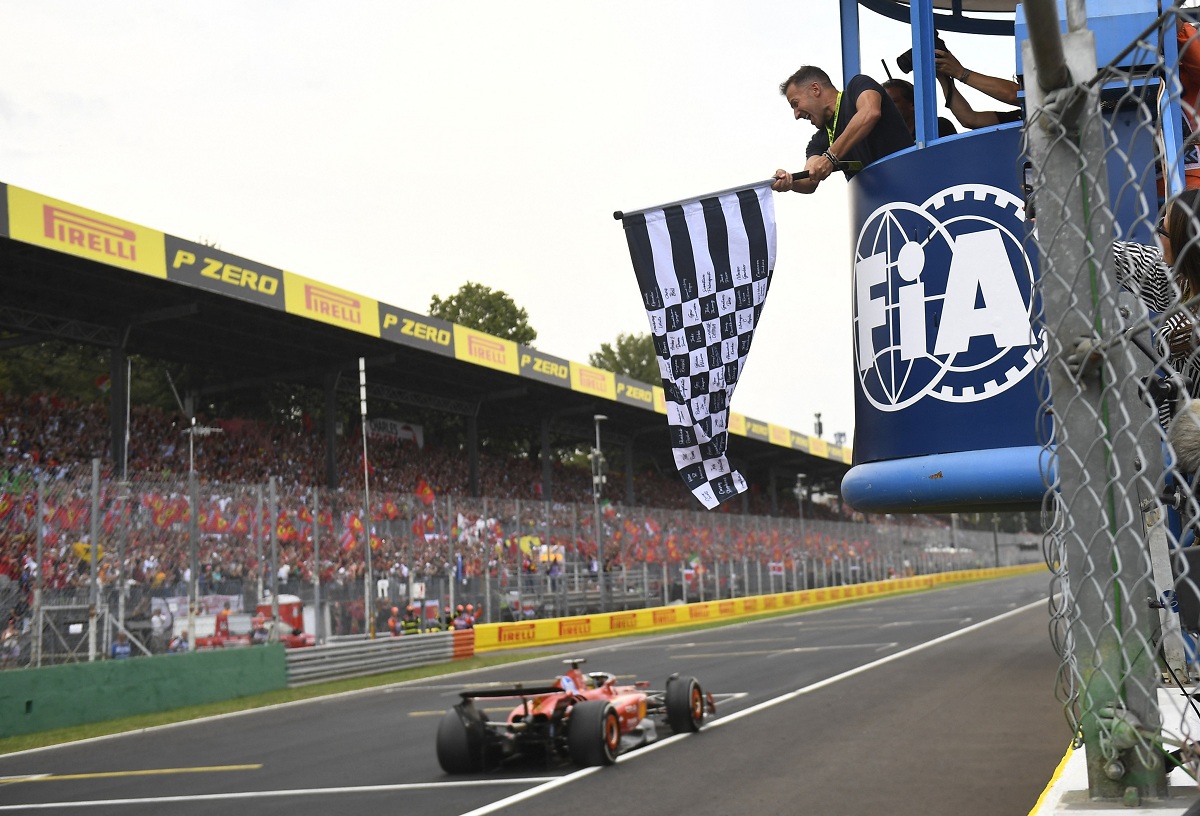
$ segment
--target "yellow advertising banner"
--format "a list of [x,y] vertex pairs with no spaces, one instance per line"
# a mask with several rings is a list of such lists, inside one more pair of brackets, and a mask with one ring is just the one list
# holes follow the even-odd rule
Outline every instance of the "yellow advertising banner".
[[829,447],[827,442],[823,439],[810,437],[808,441],[809,445],[809,452],[815,456],[823,458],[830,458],[829,453]]
[[768,423],[768,441],[772,444],[790,448],[792,447],[792,432],[784,426]]
[[377,301],[288,271],[283,271],[286,309],[289,313],[379,338],[380,328]]
[[653,404],[653,410],[657,413],[665,415],[667,411],[665,397],[665,390],[660,386],[653,386],[652,390],[654,399]]
[[747,435],[746,428],[746,420],[745,416],[730,411],[728,425],[728,432],[743,437]]
[[585,393],[616,401],[616,388],[615,375],[611,372],[589,366],[586,366],[570,361],[571,387],[573,391]]
[[520,369],[517,343],[455,324],[453,324],[455,358],[472,363],[515,375],[519,375]]
[[167,277],[163,233],[90,210],[9,185],[7,191],[10,238],[158,278]]
[[919,576],[893,578],[872,582],[740,598],[608,613],[507,623],[479,624],[474,627],[475,652],[605,638],[630,633],[672,628],[702,622],[796,609],[850,599],[877,596],[898,592],[931,589],[935,584],[1004,577],[1046,570],[1044,562],[996,569],[989,568]]

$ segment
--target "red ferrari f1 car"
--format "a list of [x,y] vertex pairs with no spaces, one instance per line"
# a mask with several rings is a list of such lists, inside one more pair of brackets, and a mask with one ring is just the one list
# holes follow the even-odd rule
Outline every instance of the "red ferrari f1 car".
[[[472,773],[492,769],[517,756],[552,762],[566,759],[580,766],[611,765],[622,752],[657,740],[659,726],[669,726],[673,734],[699,731],[706,712],[716,713],[711,694],[706,695],[693,677],[670,676],[663,691],[649,690],[646,680],[632,685],[617,685],[615,676],[606,672],[580,672],[579,667],[586,659],[574,658],[564,661],[572,667],[552,685],[463,691],[461,701],[446,712],[439,726],[436,745],[439,764],[448,773]],[[521,700],[503,722],[491,721],[476,701],[497,698],[515,698]]]

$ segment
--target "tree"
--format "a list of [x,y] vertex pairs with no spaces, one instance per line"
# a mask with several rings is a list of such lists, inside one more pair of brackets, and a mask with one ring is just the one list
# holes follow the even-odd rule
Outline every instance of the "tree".
[[589,364],[593,366],[628,376],[643,383],[656,384],[661,383],[661,375],[651,333],[633,334],[619,333],[614,344],[602,343],[599,351],[589,355]]
[[519,308],[506,292],[468,281],[454,294],[443,299],[436,295],[431,298],[429,315],[515,342],[531,345],[537,336],[537,331],[528,324],[528,314],[524,308]]

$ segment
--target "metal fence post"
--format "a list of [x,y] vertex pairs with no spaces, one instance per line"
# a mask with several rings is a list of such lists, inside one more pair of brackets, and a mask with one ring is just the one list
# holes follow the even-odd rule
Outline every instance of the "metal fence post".
[[198,486],[195,471],[189,469],[188,480],[189,504],[190,508],[188,529],[189,551],[188,612],[188,652],[195,652],[196,636],[195,617],[199,600],[199,558],[198,554],[199,518]]
[[44,473],[39,475],[37,482],[36,550],[36,567],[34,597],[34,615],[36,630],[34,645],[35,657],[34,665],[38,667],[42,666],[44,617],[43,606],[43,589],[45,585],[44,574],[44,557],[45,497],[46,477]]
[[312,489],[312,519],[313,558],[314,624],[314,635],[317,643],[325,643],[326,635],[323,624],[324,620],[321,602],[321,582],[320,578],[321,566],[319,535],[320,524],[319,519],[319,487],[315,486]]
[[[1150,645],[1145,577],[1122,575],[1121,564],[1135,565],[1143,560],[1142,517],[1126,488],[1137,475],[1137,453],[1128,427],[1136,423],[1121,400],[1121,387],[1135,376],[1128,354],[1120,346],[1104,356],[1098,379],[1078,379],[1065,363],[1079,336],[1107,338],[1119,330],[1116,286],[1110,251],[1114,229],[1108,194],[1098,86],[1072,85],[1072,77],[1096,76],[1095,45],[1080,4],[1073,5],[1066,43],[1060,37],[1057,9],[1053,0],[1032,0],[1025,4],[1031,39],[1023,44],[1029,117],[1025,132],[1028,152],[1038,172],[1035,181],[1040,256],[1041,328],[1047,335],[1046,379],[1050,389],[1046,405],[1054,421],[1048,488],[1058,494],[1059,507],[1066,510],[1059,542],[1069,587],[1068,623],[1075,654],[1068,658],[1077,687],[1078,724],[1086,751],[1089,791],[1092,798],[1135,800],[1140,796],[1163,797],[1167,792],[1164,767],[1155,749],[1143,743],[1125,751],[1113,737],[1121,711],[1131,713],[1152,733],[1159,729],[1155,656],[1152,648],[1122,650],[1123,643]],[[1048,93],[1060,91],[1055,106],[1046,106]]]
[[263,565],[262,538],[264,521],[263,508],[263,493],[262,484],[257,484],[256,489],[257,499],[255,523],[252,533],[255,547],[256,579],[256,587],[255,606],[262,601],[264,588],[263,577]]
[[[276,477],[272,476],[269,481],[269,513],[270,517],[269,538],[271,569],[270,582],[271,586],[272,634],[276,633],[278,629],[279,617],[279,603],[278,599],[279,591],[278,581],[279,573],[277,523],[279,510],[276,483]],[[370,618],[370,610],[366,609],[365,614]]]

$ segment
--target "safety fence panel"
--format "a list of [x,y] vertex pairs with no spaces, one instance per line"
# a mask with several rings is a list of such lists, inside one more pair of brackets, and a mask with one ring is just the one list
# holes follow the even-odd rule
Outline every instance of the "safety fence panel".
[[283,633],[323,642],[393,633],[411,608],[423,633],[478,623],[530,620],[750,596],[1033,560],[1029,534],[991,534],[878,519],[856,523],[617,506],[504,500],[371,490],[370,507],[362,490],[334,490],[268,481],[262,484],[220,483],[198,476],[138,474],[122,482],[97,469],[89,479],[9,478],[0,494],[0,553],[21,568],[0,572],[0,603],[9,623],[0,639],[0,668],[108,659],[128,646],[133,657],[248,643],[259,619],[280,620]]
[[1038,332],[1045,332],[1048,352],[1041,374],[1042,409],[1053,419],[1053,432],[1045,437],[1044,476],[1047,483],[1045,557],[1054,574],[1051,632],[1061,659],[1058,689],[1070,729],[1086,752],[1091,797],[1131,801],[1166,796],[1165,770],[1182,765],[1194,776],[1198,754],[1183,695],[1162,695],[1164,687],[1190,684],[1196,675],[1195,647],[1200,633],[1199,549],[1193,545],[1198,512],[1194,483],[1200,452],[1195,396],[1200,383],[1194,311],[1200,286],[1200,198],[1181,187],[1200,184],[1193,136],[1200,46],[1183,22],[1195,22],[1195,12],[1170,7],[1142,32],[1128,31],[1131,41],[1107,45],[1107,64],[1097,66],[1097,35],[1088,30],[1081,3],[1070,4],[1069,31],[1059,40],[1054,3],[1029,2],[1030,40],[1025,46],[1027,113],[1024,148],[1031,163],[1028,249],[1040,266]]

